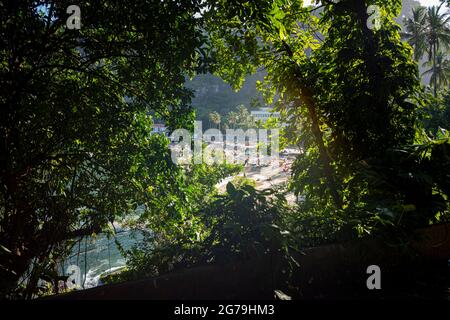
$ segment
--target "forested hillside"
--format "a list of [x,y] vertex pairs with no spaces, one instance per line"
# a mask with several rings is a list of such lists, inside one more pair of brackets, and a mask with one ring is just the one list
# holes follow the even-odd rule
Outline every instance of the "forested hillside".
[[261,96],[256,87],[256,80],[262,81],[264,75],[263,71],[256,74],[246,77],[245,82],[241,90],[236,91],[228,84],[218,77],[211,74],[201,75],[196,76],[193,80],[188,81],[187,86],[195,91],[195,96],[192,101],[192,105],[196,111],[196,118],[203,121],[207,126],[209,122],[208,116],[211,112],[215,111],[224,116],[234,109],[239,105],[244,105],[248,108],[255,107],[262,104]]
[[[192,101],[192,105],[196,111],[196,118],[203,121],[205,125],[209,125],[209,121],[208,117],[209,113],[216,111],[223,117],[239,105],[244,105],[248,108],[260,106],[263,102],[261,96],[256,87],[256,80],[262,81],[265,74],[262,70],[253,75],[246,77],[243,87],[240,90],[236,91],[228,84],[218,77],[211,74],[199,75],[192,79],[187,81],[187,86],[195,91],[195,95]],[[413,0],[403,0],[402,10],[396,21],[404,28],[403,19],[411,17],[413,8],[420,6],[420,2]],[[425,69],[422,65],[427,59],[423,59],[419,64],[419,68],[422,73]],[[429,76],[425,76],[423,80],[425,84],[429,82]],[[254,104],[257,100],[260,104]]]

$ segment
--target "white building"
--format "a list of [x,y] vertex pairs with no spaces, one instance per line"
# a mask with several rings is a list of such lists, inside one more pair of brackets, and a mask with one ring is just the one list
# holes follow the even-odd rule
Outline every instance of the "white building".
[[272,109],[270,108],[260,108],[259,110],[251,111],[251,115],[254,119],[256,121],[261,120],[259,121],[265,122],[270,118],[280,118],[280,113],[278,112],[272,112]]
[[153,124],[152,133],[153,134],[162,134],[166,135],[168,134],[167,127],[166,128],[165,124],[155,124],[157,123]]

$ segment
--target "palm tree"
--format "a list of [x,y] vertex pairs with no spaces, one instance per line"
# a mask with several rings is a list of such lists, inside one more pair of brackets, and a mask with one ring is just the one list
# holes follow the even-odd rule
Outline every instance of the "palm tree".
[[408,39],[408,43],[414,48],[414,59],[419,60],[423,55],[425,51],[426,45],[426,39],[424,30],[425,28],[426,15],[425,17],[426,12],[424,7],[417,7],[412,9],[412,17],[404,20],[404,22],[406,29],[406,35]]
[[447,55],[442,52],[438,52],[432,64],[431,62],[427,62],[423,65],[429,66],[431,67],[422,74],[425,75],[431,75],[431,81],[435,87],[435,94],[438,87],[444,87],[449,85],[450,81],[450,62],[447,58]]
[[450,17],[448,12],[440,14],[440,10],[443,4],[442,5],[429,7],[427,12],[426,19],[426,28],[425,32],[428,44],[428,51],[431,56],[432,45],[437,45],[437,51],[441,50],[441,44],[444,48],[448,48],[450,45],[450,30],[449,25]]
[[232,111],[230,111],[227,116],[227,121],[230,126],[230,127],[234,129],[235,127],[236,122],[237,124],[237,116],[236,112]]
[[236,122],[239,126],[241,128],[246,129],[251,128],[254,124],[250,113],[246,106],[241,104],[236,107]]
[[[427,48],[428,56],[428,62],[432,61],[433,73],[437,75],[437,70],[436,70],[438,61],[437,60],[441,48],[448,49],[450,45],[450,29],[448,24],[450,19],[450,16],[446,13],[442,14],[439,12],[442,6],[442,3],[439,7],[433,6],[428,8],[427,17],[427,21],[425,33],[427,41],[428,49]],[[437,94],[438,82],[438,77],[436,76],[431,80],[433,81],[434,93],[435,97]]]
[[210,113],[209,116],[210,121],[215,124],[218,125],[219,131],[220,129],[221,117],[219,113],[215,111],[214,111]]
[[[423,56],[425,52],[428,54],[428,60],[431,64],[433,69],[432,73],[437,73],[437,70],[434,70],[437,66],[437,57],[441,49],[447,49],[450,45],[450,30],[449,25],[450,17],[448,13],[440,13],[443,3],[439,6],[432,6],[427,9],[420,7],[413,9],[413,17],[405,20],[405,24],[407,33],[408,41],[414,48],[414,58],[419,61]],[[437,81],[438,77],[433,78],[434,94],[436,97],[438,85]]]

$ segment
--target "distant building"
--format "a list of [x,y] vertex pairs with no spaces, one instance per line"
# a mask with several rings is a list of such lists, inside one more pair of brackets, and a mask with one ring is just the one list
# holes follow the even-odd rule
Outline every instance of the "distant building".
[[168,131],[166,126],[164,125],[166,124],[155,124],[157,123],[153,124],[152,133],[153,134],[161,134],[168,135]]
[[261,120],[259,121],[265,122],[270,118],[280,118],[280,113],[278,112],[272,112],[272,109],[270,108],[261,108],[258,110],[251,111],[251,115],[255,121]]

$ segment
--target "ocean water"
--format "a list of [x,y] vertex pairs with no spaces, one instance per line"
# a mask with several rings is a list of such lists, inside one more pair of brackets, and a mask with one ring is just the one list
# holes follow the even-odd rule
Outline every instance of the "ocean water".
[[[124,267],[126,263],[125,259],[119,250],[113,237],[108,238],[105,234],[101,234],[96,237],[88,237],[84,238],[77,244],[73,247],[71,255],[62,262],[60,272],[63,275],[72,275],[76,286],[80,289],[85,289],[94,287],[101,285],[100,278],[103,274],[118,270]],[[132,246],[143,238],[142,234],[136,231],[122,230],[116,233],[115,238],[120,244],[124,250],[129,250]]]

